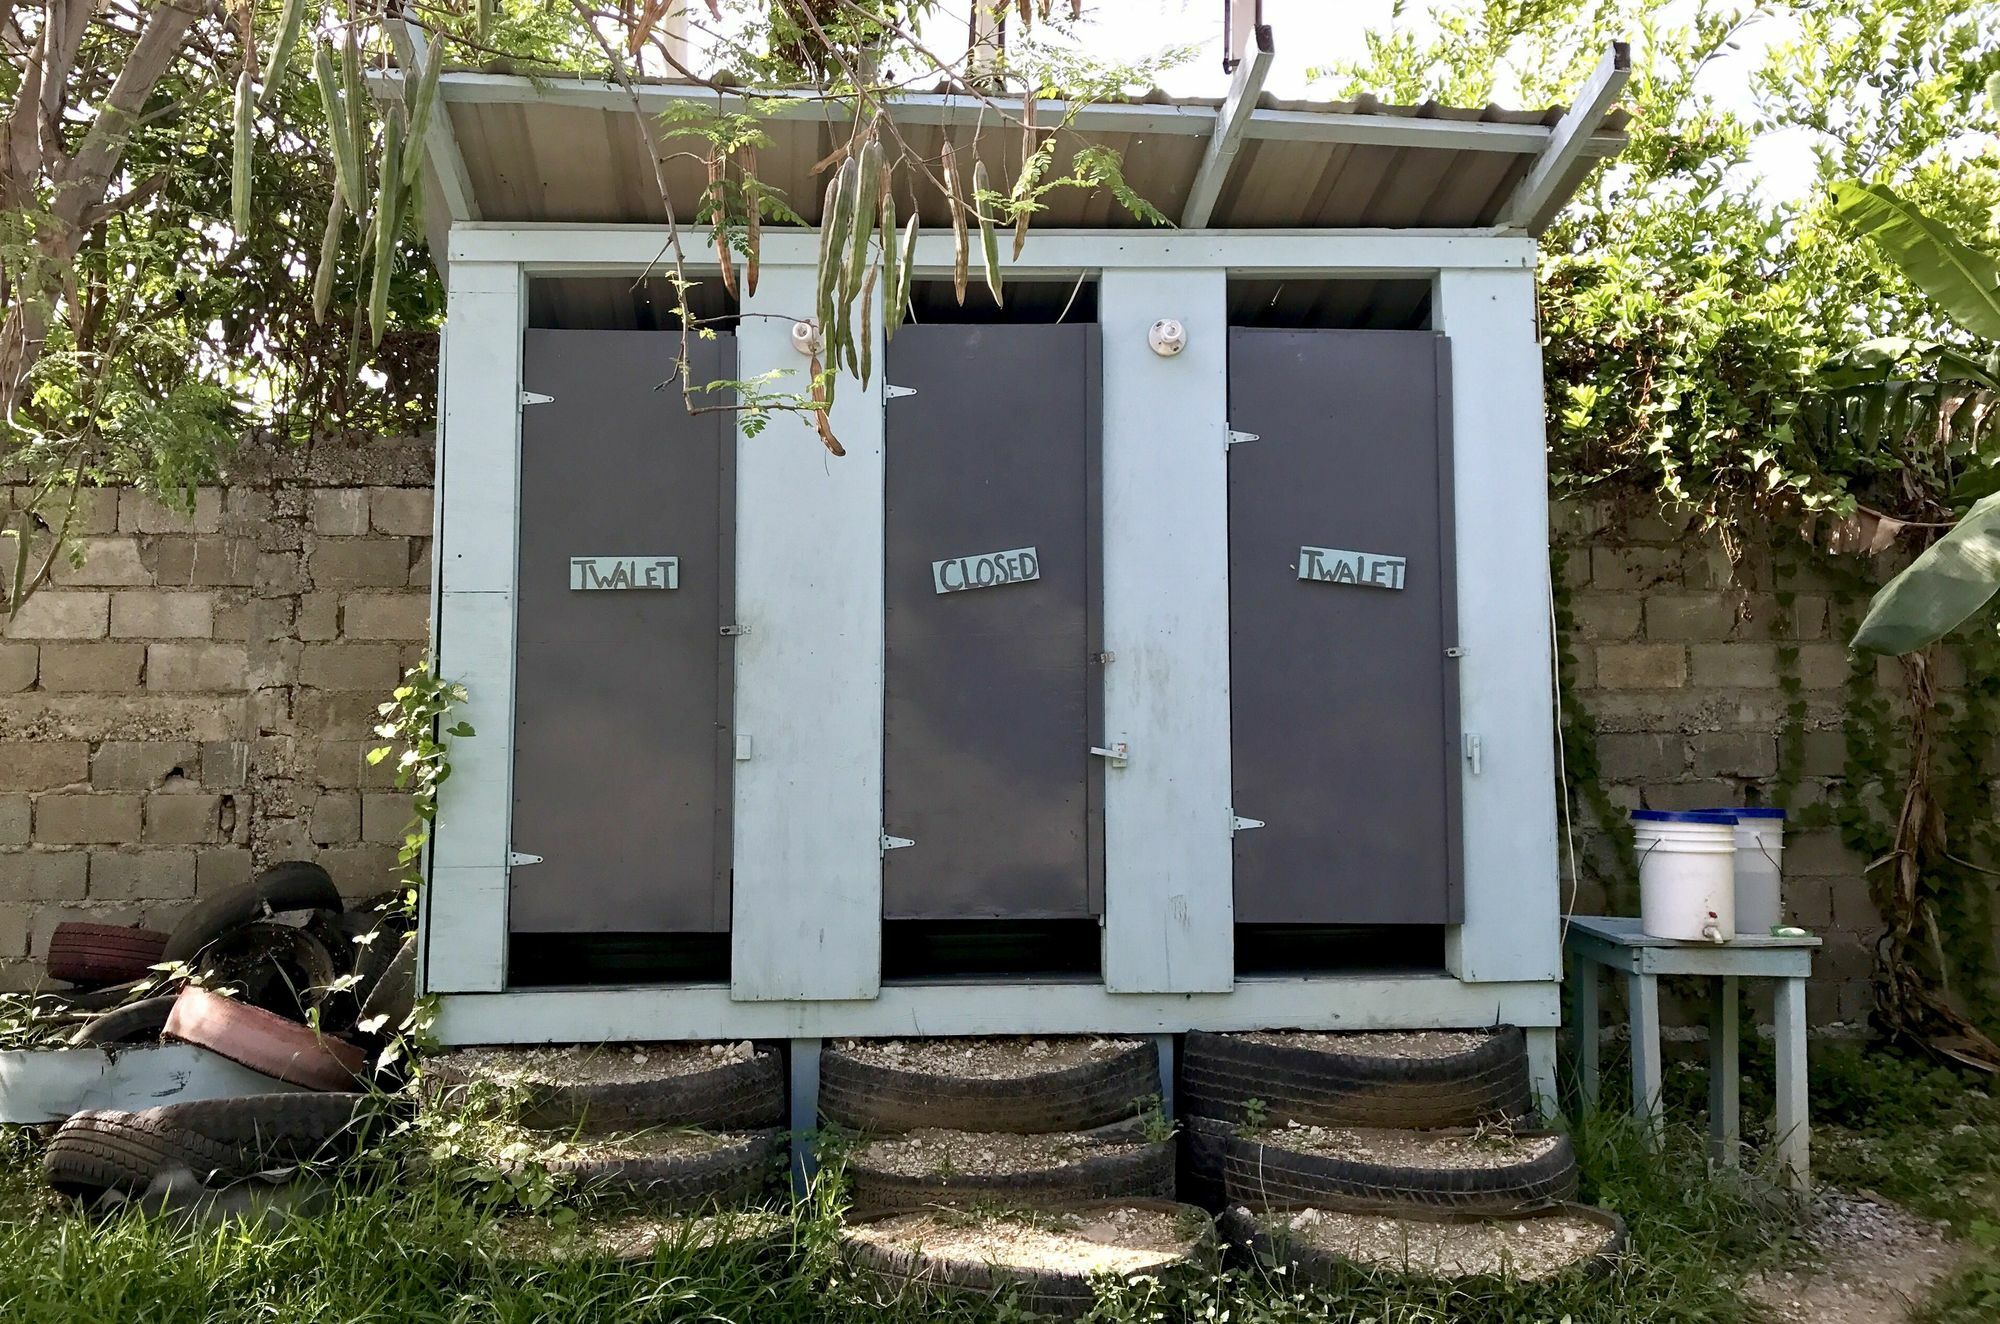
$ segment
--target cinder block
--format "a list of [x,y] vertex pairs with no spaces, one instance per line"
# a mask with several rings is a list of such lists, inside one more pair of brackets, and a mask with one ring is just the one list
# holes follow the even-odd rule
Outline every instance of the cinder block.
[[34,835],[37,842],[48,844],[123,844],[139,841],[141,821],[140,797],[131,794],[62,792],[37,796],[34,808]]
[[157,790],[172,777],[186,787],[193,787],[198,767],[197,745],[184,741],[106,741],[98,746],[91,759],[91,780],[93,787],[102,790]]
[[1721,776],[1760,777],[1774,775],[1777,769],[1777,742],[1775,734],[1767,732],[1713,732],[1697,734],[1691,739],[1695,775],[1703,777]]
[[91,642],[66,644],[50,643],[42,647],[41,686],[46,691],[76,693],[107,693],[135,690],[141,685],[145,659],[145,646],[135,643]]
[[1587,640],[1629,640],[1636,637],[1642,625],[1644,600],[1641,594],[1622,592],[1607,593],[1586,592],[1577,594],[1571,599],[1570,608],[1576,637]]
[[39,648],[34,644],[0,641],[0,694],[17,692],[29,689],[36,683],[39,664]]
[[1645,631],[1649,639],[1663,641],[1711,641],[1728,639],[1737,622],[1736,606],[1732,595],[1716,593],[1691,594],[1673,593],[1655,593],[1645,599]]
[[0,741],[0,791],[40,791],[84,784],[88,778],[88,745],[80,741],[10,741]]
[[409,542],[403,538],[381,537],[320,538],[310,555],[309,565],[314,587],[322,589],[357,587],[402,587],[407,585],[411,564]]
[[1803,689],[1814,691],[1838,690],[1847,683],[1853,664],[1845,644],[1829,642],[1816,644],[1811,643],[1799,645],[1798,672]]
[[151,539],[142,552],[151,567],[155,584],[161,587],[203,587],[250,586],[257,582],[259,565],[256,544],[252,538],[209,535],[205,536],[163,536]]
[[153,496],[131,489],[120,492],[119,527],[124,532],[154,534],[177,533],[213,533],[221,530],[222,494],[220,488],[203,488],[196,491],[192,511],[177,510],[169,507]]
[[324,791],[313,802],[310,820],[310,836],[314,844],[325,846],[351,843],[359,840],[361,833],[360,796],[353,791]]
[[214,642],[149,644],[147,652],[146,689],[153,691],[190,691],[235,692],[246,688],[248,669],[248,652],[241,644]]
[[351,789],[361,786],[361,772],[365,743],[356,741],[320,742],[315,753],[315,775],[320,786],[333,789]]
[[317,489],[312,492],[308,517],[312,530],[322,538],[365,535],[369,530],[369,497],[366,489],[352,488]]
[[431,539],[416,540],[414,554],[407,582],[408,587],[428,589],[432,586],[432,561],[433,551]]
[[412,536],[430,536],[433,526],[433,492],[427,488],[378,488],[369,490],[370,523],[376,532]]
[[110,633],[117,638],[163,639],[208,638],[213,631],[214,601],[212,594],[196,591],[130,591],[113,594],[111,606]]
[[1680,811],[1732,806],[1740,801],[1740,793],[1733,783],[1714,779],[1702,779],[1644,786],[1642,790],[1646,809]]
[[0,794],[0,846],[20,846],[28,844],[31,837],[31,809],[29,797],[24,794]]
[[205,898],[249,882],[254,872],[254,859],[248,848],[216,848],[196,852],[196,896]]
[[1679,644],[1604,644],[1597,647],[1597,686],[1606,689],[1646,689],[1679,688],[1687,683],[1688,675],[1686,652]]
[[1869,879],[1858,874],[1834,878],[1831,889],[1834,925],[1839,928],[1871,935],[1880,932],[1883,926],[1882,918],[1873,896]]
[[370,692],[385,697],[398,684],[401,674],[399,653],[393,645],[381,644],[337,643],[305,645],[300,678],[305,685],[321,689]]
[[92,900],[121,901],[194,898],[195,894],[195,853],[187,850],[101,851],[92,857],[88,893]]
[[365,741],[373,738],[374,727],[382,721],[375,707],[387,697],[386,691],[351,691],[304,689],[297,694],[293,709],[297,729],[314,732],[323,741]]
[[1793,876],[1788,873],[1783,882],[1783,898],[1788,922],[1816,931],[1824,929],[1833,923],[1832,880],[1827,878]]
[[1846,762],[1846,741],[1844,729],[1803,732],[1800,775],[1808,777],[1835,777],[1844,775]]
[[85,896],[88,867],[88,853],[78,850],[29,850],[0,852],[0,899],[42,905],[49,903],[80,900]]
[[317,862],[326,868],[343,894],[352,897],[365,896],[391,888],[397,882],[397,853],[395,847],[365,844],[325,849],[317,853]]
[[30,908],[22,905],[0,905],[0,960],[11,960],[27,957],[28,944]]
[[1590,582],[1596,588],[1610,590],[1649,589],[1678,586],[1681,582],[1681,558],[1671,549],[1648,547],[1594,547],[1589,550]]
[[7,627],[9,636],[16,639],[79,639],[102,638],[107,634],[109,618],[109,594],[100,591],[42,588],[28,597]]
[[71,522],[71,533],[80,536],[108,535],[116,530],[120,488],[83,487],[78,490],[75,513]]
[[346,595],[342,609],[342,634],[349,639],[370,640],[420,641],[428,637],[430,609],[428,595],[408,591],[396,593],[362,593]]
[[152,843],[171,844],[205,844],[224,840],[226,835],[221,825],[221,795],[206,793],[182,793],[178,794],[157,794],[147,797],[145,808],[145,840]]
[[295,633],[298,638],[308,642],[335,640],[339,632],[339,598],[334,592],[312,592],[301,595],[295,621]]
[[407,794],[391,792],[369,792],[362,795],[362,840],[400,845],[412,817],[411,802]]
[[1646,733],[1602,733],[1596,738],[1602,779],[1607,782],[1648,782],[1674,780],[1684,775],[1687,767],[1687,752],[1683,739],[1676,734]]
[[150,585],[153,581],[152,574],[141,561],[137,539],[130,536],[84,537],[77,545],[82,557],[81,564],[73,563],[68,556],[59,556],[50,570],[53,583],[68,586],[117,586]]
[[203,743],[200,750],[200,777],[202,786],[211,790],[230,790],[242,787],[247,780],[249,747],[246,741],[211,741]]
[[1692,684],[1704,687],[1753,689],[1774,688],[1779,684],[1779,670],[1776,645],[1753,642],[1693,644],[1689,648]]
[[1786,833],[1783,865],[1788,874],[1795,872],[1803,876],[1858,877],[1871,861],[1845,845],[1837,831],[1825,828]]

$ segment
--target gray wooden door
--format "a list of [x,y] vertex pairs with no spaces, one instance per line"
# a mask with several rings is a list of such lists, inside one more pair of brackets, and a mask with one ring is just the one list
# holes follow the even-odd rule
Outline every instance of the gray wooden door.
[[884,733],[884,832],[915,844],[884,852],[884,912],[887,919],[1066,918],[1094,915],[1099,907],[1100,775],[1086,750],[1098,742],[1100,686],[1094,662],[1097,570],[1097,427],[1096,326],[1083,325],[911,325],[901,328],[886,355],[888,382],[917,391],[886,404],[886,659]]
[[1460,918],[1457,669],[1447,650],[1455,645],[1447,341],[1430,332],[1233,329],[1230,344],[1230,428],[1258,437],[1231,445],[1229,456],[1232,752],[1235,814],[1266,823],[1235,836],[1235,916],[1241,924],[1443,924]]
[[[723,412],[690,416],[672,379],[680,342],[677,332],[529,330],[524,344],[524,388],[554,400],[523,407],[520,505],[513,849],[544,858],[511,870],[510,928],[517,933],[721,932],[729,928],[729,679],[723,626],[732,607],[732,416]],[[724,337],[691,346],[693,380],[700,383],[733,375],[733,339]]]

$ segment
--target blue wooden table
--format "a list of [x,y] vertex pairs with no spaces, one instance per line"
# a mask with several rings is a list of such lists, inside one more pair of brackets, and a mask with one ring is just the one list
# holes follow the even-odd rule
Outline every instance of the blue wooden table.
[[1805,990],[1818,937],[1743,935],[1722,944],[1685,942],[1644,935],[1637,918],[1578,916],[1568,920],[1564,945],[1575,995],[1575,1060],[1584,1102],[1594,1107],[1599,1095],[1599,966],[1627,976],[1634,1113],[1656,1132],[1661,1116],[1661,1029],[1657,983],[1661,975],[1688,975],[1713,979],[1710,1049],[1710,1145],[1716,1162],[1731,1166],[1738,1162],[1741,1132],[1737,985],[1740,978],[1767,978],[1775,981],[1776,1112],[1774,1126],[1779,1163],[1786,1183],[1801,1195],[1810,1189]]

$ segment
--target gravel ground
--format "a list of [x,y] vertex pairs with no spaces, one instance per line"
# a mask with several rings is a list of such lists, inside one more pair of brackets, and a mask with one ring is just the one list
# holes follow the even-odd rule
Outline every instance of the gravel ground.
[[1786,1324],[1898,1324],[1911,1318],[1914,1308],[1932,1287],[1956,1267],[1960,1254],[1942,1227],[1869,1195],[1825,1190],[1816,1194],[1804,1235],[1818,1262],[1812,1267],[1768,1272],[1749,1282],[1747,1292]]
[[757,1053],[750,1041],[730,1043],[663,1043],[555,1046],[536,1048],[461,1048],[437,1059],[452,1067],[500,1085],[635,1084],[683,1076],[750,1059]]
[[730,1242],[760,1241],[790,1235],[791,1221],[778,1214],[756,1211],[697,1216],[678,1216],[643,1211],[600,1216],[588,1215],[566,1224],[527,1215],[500,1220],[494,1234],[500,1250],[511,1258],[555,1262],[579,1259],[649,1260],[659,1245],[706,1248]]
[[1486,1031],[1430,1031],[1399,1033],[1377,1032],[1336,1033],[1288,1031],[1284,1032],[1252,1032],[1231,1036],[1262,1045],[1320,1052],[1352,1054],[1403,1060],[1434,1060],[1461,1055],[1482,1046],[1492,1036]]
[[1268,1230],[1286,1229],[1299,1242],[1370,1267],[1443,1277],[1502,1276],[1523,1280],[1544,1280],[1599,1254],[1612,1236],[1606,1225],[1574,1213],[1558,1213],[1529,1218],[1439,1221],[1311,1208],[1291,1213],[1266,1214],[1259,1219]]
[[834,1047],[870,1066],[936,1074],[987,1079],[1015,1079],[1052,1072],[1117,1056],[1141,1045],[1137,1040],[1078,1037],[839,1040]]
[[869,1167],[903,1176],[916,1177],[950,1174],[1013,1174],[1066,1167],[1088,1157],[1129,1155],[1142,1147],[1141,1141],[1107,1141],[1085,1133],[1066,1133],[1019,1135],[927,1129],[875,1141],[867,1146],[861,1155]]
[[697,1157],[743,1142],[745,1135],[684,1129],[662,1129],[602,1137],[573,1137],[570,1132],[533,1130],[510,1126],[496,1127],[486,1149],[496,1157],[524,1159],[532,1156],[543,1161]]
[[1434,1132],[1313,1126],[1294,1123],[1256,1132],[1249,1137],[1259,1143],[1323,1157],[1401,1167],[1464,1169],[1508,1167],[1545,1156],[1561,1142],[1556,1135],[1515,1136],[1503,1129],[1468,1132]]
[[1189,1228],[1186,1217],[1170,1209],[1107,1206],[1074,1212],[1012,1213],[981,1214],[941,1211],[908,1214],[858,1225],[848,1235],[872,1245],[920,1248],[932,1256],[959,1262],[1078,1274],[1114,1273],[1129,1274],[1161,1269],[1190,1253],[1199,1242],[1199,1232]]

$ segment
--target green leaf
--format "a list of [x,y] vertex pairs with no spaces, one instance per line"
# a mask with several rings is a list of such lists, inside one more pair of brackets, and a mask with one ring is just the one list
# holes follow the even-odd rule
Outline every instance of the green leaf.
[[469,723],[461,721],[448,729],[448,734],[461,738],[472,737],[475,733],[474,729]]
[[1876,593],[1851,646],[1857,649],[1893,655],[1916,651],[1950,632],[1984,606],[2000,587],[2000,494],[1981,499],[1955,527]]
[[1873,239],[1896,266],[1968,332],[1987,339],[2000,339],[2000,258],[1962,243],[1943,225],[1886,186],[1844,180],[1833,185],[1831,192],[1835,218],[1852,232]]
[[390,747],[385,746],[370,749],[366,754],[367,761],[371,766],[378,765],[386,759],[392,751]]

